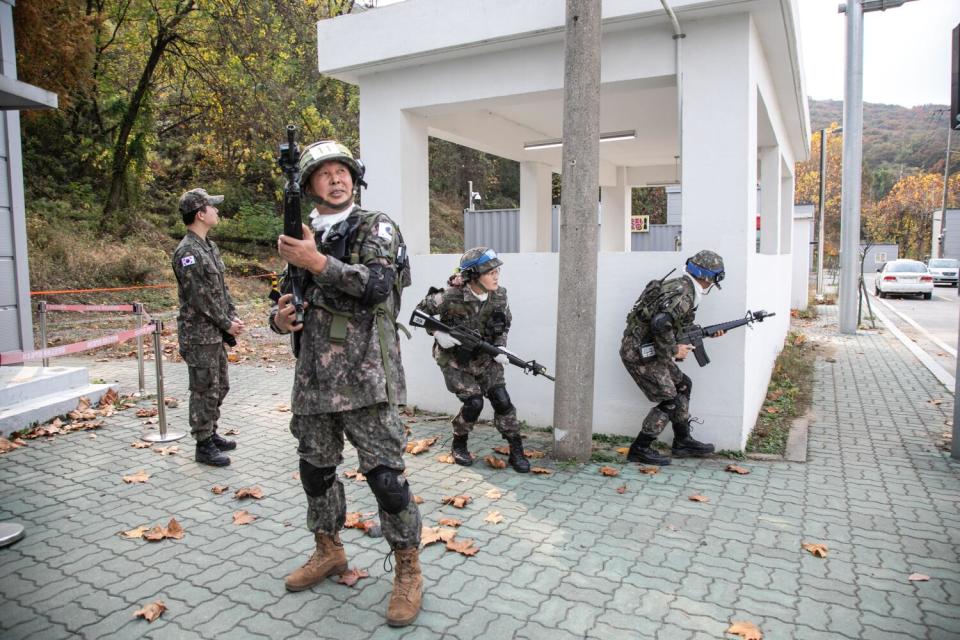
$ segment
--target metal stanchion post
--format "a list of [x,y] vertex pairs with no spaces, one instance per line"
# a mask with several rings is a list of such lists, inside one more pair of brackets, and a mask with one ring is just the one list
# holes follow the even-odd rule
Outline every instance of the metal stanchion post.
[[[145,393],[145,379],[144,362],[143,339],[142,335],[137,335],[137,354],[139,382],[139,391],[141,398]],[[134,305],[134,311],[137,315],[137,330],[143,328],[143,319],[144,311],[142,303],[136,302]]]
[[168,432],[166,423],[164,387],[163,383],[161,335],[162,329],[162,322],[154,320],[153,343],[155,356],[157,387],[157,401],[159,425],[159,433],[145,433],[140,439],[149,442],[169,442],[179,440],[185,436],[185,432]]
[[[47,321],[46,317],[47,311],[47,302],[42,300],[38,303],[38,307],[40,330],[40,346],[41,350],[45,350],[48,346],[47,339]],[[43,356],[42,361],[42,366],[45,367],[49,366],[49,358]]]

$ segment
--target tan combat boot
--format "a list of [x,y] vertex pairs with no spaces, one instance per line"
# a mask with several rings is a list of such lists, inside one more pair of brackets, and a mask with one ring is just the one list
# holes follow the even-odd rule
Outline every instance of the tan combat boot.
[[398,549],[394,551],[396,563],[394,584],[387,611],[387,622],[389,626],[400,627],[408,625],[416,619],[421,607],[423,581],[420,568],[418,547],[412,547],[407,549]]
[[344,573],[348,567],[346,555],[338,534],[332,536],[315,531],[316,548],[306,564],[294,571],[285,578],[286,590],[295,592],[304,590],[313,586],[329,576]]

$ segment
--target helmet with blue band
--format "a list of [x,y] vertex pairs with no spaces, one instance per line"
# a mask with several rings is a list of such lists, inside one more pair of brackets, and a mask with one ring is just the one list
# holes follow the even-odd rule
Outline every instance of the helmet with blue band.
[[722,257],[713,251],[703,250],[686,260],[686,270],[692,277],[705,280],[720,287],[719,283],[725,278],[725,272]]
[[502,265],[502,261],[494,250],[486,247],[478,247],[469,250],[462,255],[459,267],[461,275],[467,280],[473,279]]

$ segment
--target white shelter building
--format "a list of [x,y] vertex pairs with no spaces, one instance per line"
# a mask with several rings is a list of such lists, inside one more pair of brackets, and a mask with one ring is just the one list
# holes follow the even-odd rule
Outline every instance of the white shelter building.
[[[625,317],[647,281],[683,267],[685,258],[706,247],[723,255],[728,279],[700,303],[698,322],[711,324],[743,316],[747,309],[775,311],[778,315],[751,331],[737,330],[706,345],[713,363],[701,370],[691,358],[681,367],[695,381],[691,412],[705,421],[695,435],[724,449],[741,449],[755,421],[773,365],[788,328],[791,289],[794,165],[808,156],[809,118],[801,65],[796,0],[672,0],[683,34],[678,57],[671,23],[658,0],[603,0],[600,136],[625,133],[627,138],[600,144],[601,199],[594,426],[595,432],[635,434],[649,405],[622,366],[618,353]],[[521,168],[520,253],[505,255],[502,282],[508,288],[514,319],[508,347],[554,370],[557,315],[558,255],[551,252],[551,173],[561,170],[560,147],[530,149],[531,144],[562,137],[565,4],[563,0],[409,0],[377,9],[317,23],[319,72],[359,86],[361,150],[370,186],[363,196],[364,207],[386,211],[399,223],[412,257],[414,286],[406,293],[402,322],[430,286],[442,286],[460,256],[429,254],[428,137],[432,136],[518,161]],[[682,183],[682,247],[680,251],[630,252],[630,188]],[[430,355],[431,338],[417,330],[413,340],[402,345],[411,405],[454,412],[459,408]],[[512,368],[506,381],[520,418],[533,425],[553,424],[553,385]]]

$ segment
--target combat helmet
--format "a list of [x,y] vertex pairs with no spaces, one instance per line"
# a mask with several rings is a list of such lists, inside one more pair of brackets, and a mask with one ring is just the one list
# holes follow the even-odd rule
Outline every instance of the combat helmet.
[[365,166],[359,159],[355,158],[349,149],[344,145],[334,140],[326,140],[316,142],[306,147],[301,153],[299,161],[300,183],[301,190],[305,190],[311,175],[322,163],[329,161],[338,161],[345,165],[350,172],[355,188],[368,186],[364,180]]
[[725,277],[724,265],[722,257],[718,254],[709,250],[702,250],[686,260],[686,270],[692,277],[704,279],[721,288],[719,284]]
[[498,267],[503,263],[494,250],[486,247],[476,247],[465,252],[461,258],[460,263],[460,273],[465,281],[475,280],[481,275]]

